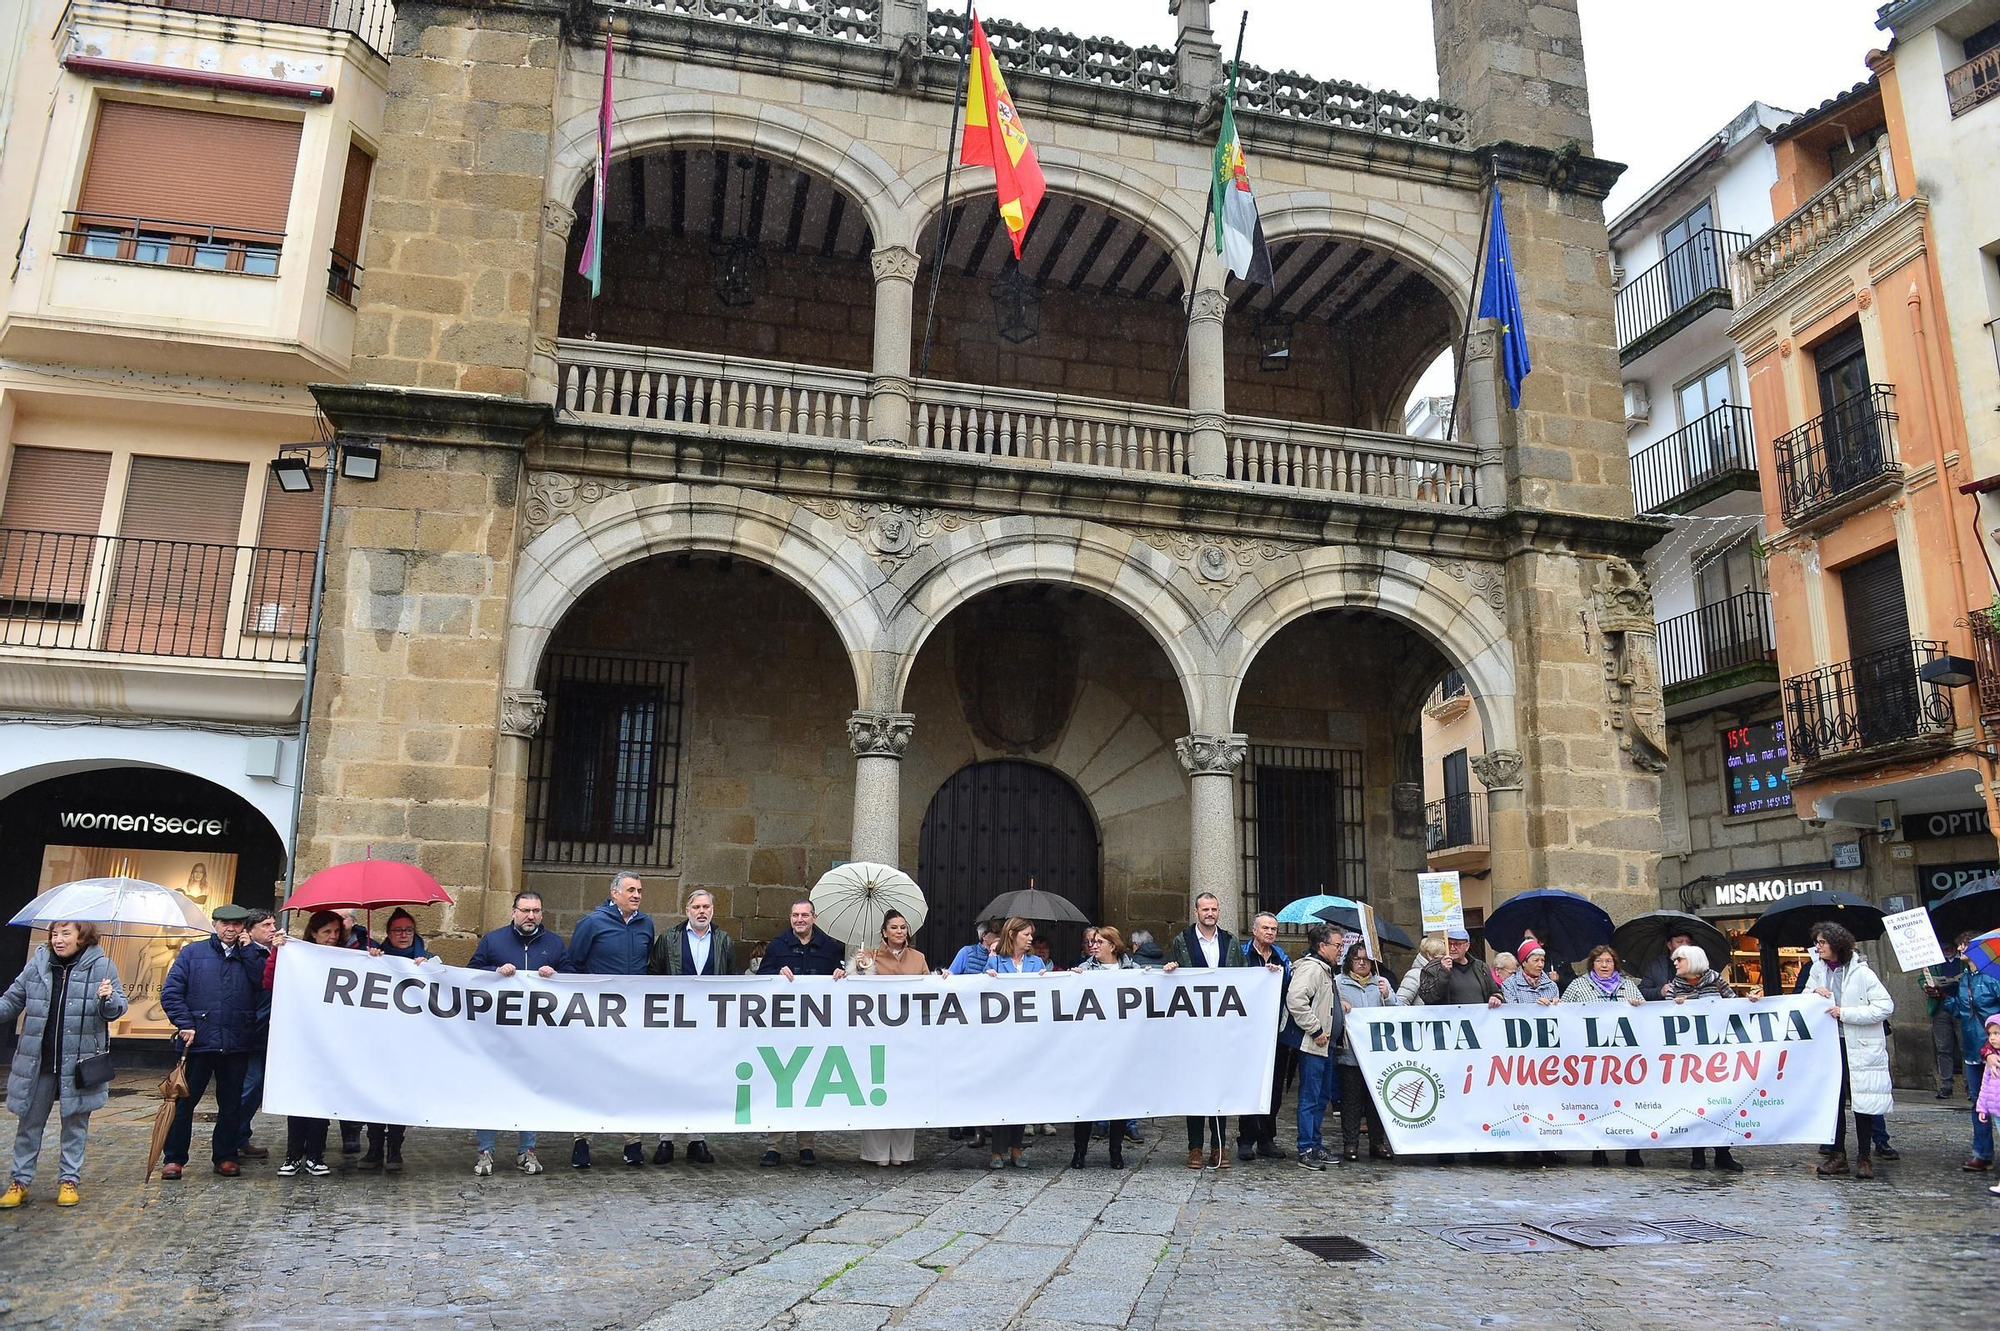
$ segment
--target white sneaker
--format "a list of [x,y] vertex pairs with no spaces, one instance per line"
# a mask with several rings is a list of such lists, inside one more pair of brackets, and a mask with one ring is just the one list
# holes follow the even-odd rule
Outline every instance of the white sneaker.
[[493,1159],[491,1151],[480,1151],[473,1170],[474,1175],[480,1177],[492,1176],[493,1170]]
[[544,1172],[543,1167],[532,1150],[521,1153],[517,1159],[517,1168],[524,1174],[535,1175]]
[[299,1163],[288,1158],[276,1169],[276,1174],[281,1177],[292,1177],[299,1171]]
[[301,1162],[299,1167],[301,1171],[312,1177],[325,1177],[332,1172],[331,1168],[322,1162],[315,1160],[308,1159]]

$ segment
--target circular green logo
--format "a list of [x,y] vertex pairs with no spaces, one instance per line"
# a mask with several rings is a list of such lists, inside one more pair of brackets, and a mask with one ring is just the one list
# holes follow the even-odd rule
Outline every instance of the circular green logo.
[[1389,1065],[1375,1083],[1378,1101],[1401,1126],[1416,1128],[1426,1126],[1437,1117],[1443,1095],[1442,1082],[1427,1066],[1413,1062],[1403,1062]]

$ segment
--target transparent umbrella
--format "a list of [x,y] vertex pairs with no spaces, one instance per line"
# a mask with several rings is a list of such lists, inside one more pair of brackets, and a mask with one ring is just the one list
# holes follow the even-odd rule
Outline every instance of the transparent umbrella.
[[212,931],[212,923],[200,907],[182,892],[150,881],[121,876],[77,880],[54,887],[34,898],[11,919],[9,924],[40,929],[62,920],[94,923],[101,934],[120,936],[146,935],[203,934]]

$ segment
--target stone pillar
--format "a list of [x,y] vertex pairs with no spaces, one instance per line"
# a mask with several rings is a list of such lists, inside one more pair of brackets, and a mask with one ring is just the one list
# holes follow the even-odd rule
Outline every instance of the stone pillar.
[[1527,820],[1523,786],[1524,755],[1515,750],[1497,749],[1473,758],[1471,765],[1487,794],[1491,901],[1496,904],[1519,892],[1536,886],[1530,869]]
[[906,247],[894,245],[875,250],[870,257],[874,278],[874,330],[870,395],[869,442],[903,447],[909,445],[913,381],[911,377],[911,343],[915,281],[919,266],[918,254]]
[[[563,10],[402,0],[395,15],[395,58],[389,63],[383,131],[373,177],[351,376],[353,382],[528,396],[539,302],[560,301],[560,284],[549,290],[542,210],[553,140]],[[553,336],[552,311],[543,328]]]
[[486,902],[477,919],[463,921],[464,927],[485,931],[502,926],[510,918],[509,909],[514,893],[522,889],[521,868],[525,838],[525,822],[530,748],[545,719],[548,701],[538,689],[509,689],[501,694],[498,734],[495,744],[491,810],[489,822]]
[[900,852],[900,765],[914,728],[914,714],[882,711],[855,711],[847,720],[851,748],[857,761],[851,836],[852,859],[896,866]]
[[1190,909],[1194,898],[1207,891],[1220,899],[1222,926],[1240,934],[1242,907],[1241,869],[1236,840],[1236,808],[1234,776],[1248,755],[1246,734],[1193,734],[1175,740],[1176,752],[1191,778]]
[[1181,95],[1200,100],[1221,82],[1222,65],[1220,49],[1211,26],[1211,0],[1168,0],[1169,13],[1177,19],[1176,50],[1177,75]]
[[556,342],[565,277],[568,239],[577,218],[574,210],[560,201],[544,200],[540,269],[529,372],[528,394],[533,400],[561,406]]
[[1432,0],[1441,100],[1468,111],[1471,143],[1481,145],[1503,141],[1554,149],[1573,142],[1586,155],[1593,147],[1577,0]]
[[919,57],[928,29],[928,20],[924,0],[883,0],[880,13],[880,42],[886,48],[893,51],[901,50],[907,41],[916,41]]
[[1504,427],[1511,422],[1499,410],[1504,387],[1500,379],[1498,320],[1477,320],[1466,342],[1466,361],[1459,379],[1462,401],[1456,405],[1458,437],[1476,448],[1476,471],[1475,488],[1480,506],[1498,507],[1505,501],[1507,490]]
[[1223,479],[1227,473],[1227,445],[1225,433],[1225,407],[1224,322],[1228,302],[1221,290],[1197,289],[1193,297],[1188,342],[1188,399],[1192,425],[1188,452],[1190,472],[1197,479]]

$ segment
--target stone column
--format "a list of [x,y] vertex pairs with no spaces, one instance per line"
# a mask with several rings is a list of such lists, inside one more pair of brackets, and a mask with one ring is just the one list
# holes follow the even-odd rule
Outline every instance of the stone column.
[[1176,50],[1177,73],[1181,95],[1198,99],[1204,98],[1220,80],[1222,66],[1220,49],[1211,26],[1211,0],[1168,0],[1169,13],[1177,19]]
[[1524,757],[1519,751],[1498,748],[1472,759],[1471,765],[1487,794],[1491,901],[1495,904],[1535,885],[1531,874],[1523,777]]
[[1223,479],[1227,472],[1227,445],[1224,431],[1225,411],[1224,321],[1228,304],[1221,290],[1199,289],[1194,294],[1190,318],[1188,358],[1188,398],[1192,427],[1188,455],[1191,474],[1198,479]]
[[870,399],[869,442],[906,447],[909,443],[913,381],[911,377],[911,340],[915,281],[919,266],[918,254],[906,247],[894,245],[874,250],[870,257],[874,278],[874,329]]
[[547,402],[561,408],[561,384],[556,341],[565,273],[568,239],[577,218],[574,210],[558,200],[544,200],[537,309],[533,312],[534,328],[529,369],[528,397],[536,401]]
[[1476,492],[1480,506],[1499,507],[1506,499],[1505,438],[1503,432],[1507,420],[1500,411],[1499,321],[1489,318],[1476,321],[1467,340],[1465,365],[1460,376],[1461,403],[1456,404],[1458,438],[1476,448]]
[[538,689],[509,689],[501,694],[498,733],[494,746],[493,779],[488,835],[487,892],[477,920],[467,924],[483,932],[507,922],[513,894],[521,889],[521,867],[525,838],[527,780],[531,743],[538,734],[546,717],[547,699]]
[[900,764],[913,732],[914,714],[883,711],[854,711],[847,720],[851,748],[857,761],[851,836],[852,859],[896,866],[900,851]]
[[1190,909],[1194,898],[1207,891],[1220,899],[1222,926],[1240,934],[1242,897],[1240,861],[1237,850],[1234,775],[1248,755],[1246,734],[1193,734],[1175,740],[1176,753],[1191,777],[1190,880]]

